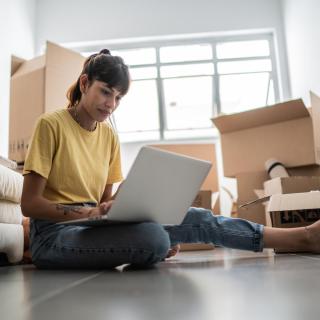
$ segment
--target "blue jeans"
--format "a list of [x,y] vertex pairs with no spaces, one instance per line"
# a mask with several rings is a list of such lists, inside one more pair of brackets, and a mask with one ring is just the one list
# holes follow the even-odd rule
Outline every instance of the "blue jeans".
[[223,216],[215,215],[209,210],[201,208],[190,207],[183,221],[180,225],[170,226],[165,226],[166,231],[169,233],[171,245],[174,245],[180,243],[211,243],[219,246],[236,249],[247,250],[258,252],[263,250],[263,225],[237,218],[231,218]]
[[30,219],[30,247],[33,263],[39,268],[49,269],[60,268],[78,268],[95,269],[112,268],[124,264],[130,264],[137,267],[150,267],[165,258],[170,246],[180,243],[191,243],[198,242],[211,243],[227,247],[246,250],[259,251],[263,250],[263,226],[240,219],[234,219],[221,216],[214,216],[211,211],[199,208],[190,208],[187,213],[181,225],[164,227],[156,223],[148,222],[95,227],[59,225],[45,220]]

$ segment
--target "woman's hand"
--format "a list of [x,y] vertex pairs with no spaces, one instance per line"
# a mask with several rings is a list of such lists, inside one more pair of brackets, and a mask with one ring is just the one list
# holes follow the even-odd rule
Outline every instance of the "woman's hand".
[[89,211],[88,216],[89,217],[99,216],[106,215],[110,209],[114,201],[112,200],[109,201],[100,203],[97,207],[94,208]]

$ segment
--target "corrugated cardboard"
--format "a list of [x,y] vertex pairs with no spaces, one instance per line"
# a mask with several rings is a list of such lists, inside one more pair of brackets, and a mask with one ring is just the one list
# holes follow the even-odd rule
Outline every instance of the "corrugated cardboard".
[[271,216],[272,221],[272,225],[275,227],[288,228],[306,226],[311,224],[319,219],[320,219],[320,191],[316,192],[299,193],[287,194],[280,194],[272,195],[269,202],[267,209]]
[[277,193],[281,190],[283,191],[279,193],[307,192],[318,188],[320,179],[320,178],[316,176],[320,176],[320,166],[315,165],[313,166],[309,166],[287,169],[290,177],[286,178],[276,179],[269,180],[269,177],[265,171],[250,172],[244,173],[240,173],[236,175],[237,182],[238,200],[237,217],[245,219],[265,225],[272,225],[268,214],[266,215],[265,205],[262,203],[257,203],[254,205],[241,208],[239,206],[257,199],[255,190],[260,190],[266,188],[265,195],[271,195]]
[[280,194],[296,193],[307,192],[320,190],[320,177],[293,176],[289,177],[275,178],[264,182],[264,193],[267,197],[269,195]]
[[320,163],[320,114],[320,98],[311,93],[312,109],[314,116],[312,120],[309,112],[301,99],[294,100],[240,113],[220,116],[211,120],[220,132],[224,167],[224,175],[227,177],[235,177],[238,173],[264,170],[265,161],[271,158],[275,158],[285,165],[286,168],[318,164]]
[[34,125],[37,119],[41,114],[65,107],[67,103],[66,94],[67,90],[76,80],[82,69],[83,63],[85,58],[80,54],[47,41],[46,53],[42,56],[26,61],[16,57],[12,57],[11,70],[10,109],[9,142],[9,158],[18,162],[24,161],[28,145]]
[[262,203],[257,204],[253,206],[249,206],[245,208],[239,208],[240,205],[251,201],[257,198],[254,190],[263,188],[263,184],[269,177],[265,171],[257,171],[259,172],[254,172],[240,173],[236,175],[238,196],[237,205],[237,217],[248,220],[265,225],[267,225],[267,220],[265,208]]

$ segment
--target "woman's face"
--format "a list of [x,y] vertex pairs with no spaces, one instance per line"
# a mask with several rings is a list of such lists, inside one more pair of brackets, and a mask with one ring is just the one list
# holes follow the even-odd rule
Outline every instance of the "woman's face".
[[90,84],[86,79],[83,84],[81,101],[83,104],[83,106],[93,119],[100,122],[105,121],[113,112],[118,106],[122,97],[122,95],[119,91],[114,88],[110,87],[106,83],[101,81],[95,80]]

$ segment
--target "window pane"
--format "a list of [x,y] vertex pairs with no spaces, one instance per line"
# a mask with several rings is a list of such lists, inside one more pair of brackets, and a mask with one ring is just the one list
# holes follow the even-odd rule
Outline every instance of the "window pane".
[[133,81],[129,91],[114,114],[116,123],[117,130],[120,132],[141,131],[150,130],[159,130],[158,103],[156,80],[142,80],[140,81]]
[[206,63],[204,64],[194,64],[180,65],[168,66],[164,66],[160,68],[160,73],[162,78],[166,78],[182,76],[201,75],[210,75],[214,74],[214,68],[212,63]]
[[207,44],[201,44],[197,45],[189,45],[164,47],[160,48],[160,62],[167,62],[188,61],[205,60],[212,59],[212,50],[211,45]]
[[219,59],[236,58],[248,57],[261,56],[268,56],[270,53],[269,43],[268,40],[256,40],[254,41],[241,41],[231,42],[219,43],[216,48],[217,52],[217,56]]
[[[267,93],[269,78],[269,73],[257,73],[253,74],[227,75],[220,77],[220,90],[221,112],[224,113],[232,113],[239,112],[252,109],[266,105],[267,97]],[[274,90],[271,86],[269,90]]]
[[269,59],[264,59],[260,60],[248,60],[242,61],[222,62],[218,63],[218,71],[220,74],[237,73],[252,72],[267,71],[271,71],[272,69],[271,60]]
[[132,80],[144,79],[148,79],[157,78],[157,71],[156,67],[136,67],[134,68],[130,68],[130,73]]
[[212,116],[212,77],[205,77],[182,78],[178,79],[167,79],[163,80],[164,93],[165,99],[165,110],[168,129],[206,128],[211,127],[211,123],[210,119]]
[[156,52],[155,48],[136,48],[138,49],[118,50],[111,50],[112,55],[117,55],[123,58],[125,63],[131,66],[134,65],[152,64],[156,62]]
[[272,80],[270,80],[270,85],[268,97],[268,102],[267,100],[268,105],[271,105],[275,103],[275,98],[274,85],[274,81]]

